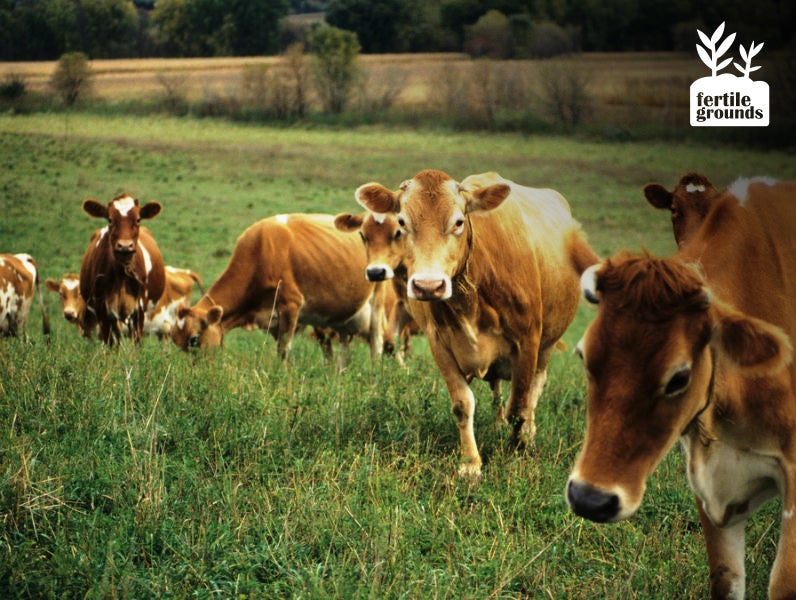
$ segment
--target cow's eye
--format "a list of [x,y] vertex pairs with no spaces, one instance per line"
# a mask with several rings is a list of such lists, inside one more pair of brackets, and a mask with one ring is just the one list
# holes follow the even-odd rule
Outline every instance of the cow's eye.
[[668,397],[679,395],[685,391],[689,386],[691,382],[691,370],[689,366],[684,366],[674,373],[666,385],[664,391],[664,395]]
[[405,219],[403,217],[399,217],[397,220],[399,226],[403,228],[406,227]]

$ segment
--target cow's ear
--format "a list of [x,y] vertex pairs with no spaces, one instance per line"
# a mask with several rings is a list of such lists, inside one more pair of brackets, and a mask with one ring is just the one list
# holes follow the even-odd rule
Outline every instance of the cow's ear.
[[83,201],[82,208],[91,217],[107,219],[108,217],[108,207],[93,199],[89,198]]
[[184,319],[191,314],[191,308],[184,304],[178,307],[177,311],[177,315],[178,319]]
[[791,342],[783,330],[765,321],[744,314],[726,305],[715,303],[711,306],[715,325],[715,331],[712,344],[715,348],[739,367],[745,375],[759,377],[773,375],[791,363],[793,351]]
[[339,230],[345,232],[353,232],[359,230],[364,220],[364,215],[356,215],[348,213],[341,213],[336,216],[334,220],[335,227]]
[[666,188],[659,184],[655,183],[651,183],[644,186],[643,190],[645,197],[650,205],[658,209],[664,209],[671,210],[673,202],[673,193],[666,190]]
[[397,196],[394,192],[377,183],[370,183],[360,186],[355,193],[355,198],[358,203],[365,208],[373,212],[382,214],[399,212],[400,206]]
[[162,205],[157,202],[148,202],[147,204],[141,207],[139,215],[140,219],[151,219],[155,217],[160,213],[162,209]]
[[467,204],[467,212],[482,211],[487,211],[498,207],[511,193],[511,189],[509,185],[501,183],[479,188],[470,192]]
[[48,290],[58,293],[60,288],[59,283],[57,282],[51,278],[47,278],[45,281],[45,286],[46,286]]
[[223,307],[216,305],[209,309],[206,315],[206,320],[209,325],[214,325],[220,323],[223,315]]

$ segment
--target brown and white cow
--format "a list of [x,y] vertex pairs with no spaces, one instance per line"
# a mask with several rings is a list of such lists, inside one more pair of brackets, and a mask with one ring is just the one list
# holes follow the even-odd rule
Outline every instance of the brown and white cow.
[[50,328],[48,316],[46,312],[41,294],[37,265],[32,257],[28,254],[0,254],[0,336],[16,337],[20,334],[27,337],[26,326],[35,293],[38,291],[40,309],[42,316],[42,326],[44,335],[49,334]]
[[406,286],[406,271],[403,261],[406,252],[404,230],[399,225],[395,215],[377,214],[368,211],[361,214],[342,213],[335,217],[335,226],[342,231],[351,232],[358,232],[365,245],[368,263],[365,272],[365,278],[375,284],[371,329],[374,335],[384,339],[384,347],[389,352],[395,351],[398,362],[403,365],[403,357],[409,347],[411,334],[419,332],[417,324],[408,312]]
[[555,191],[522,187],[493,173],[470,176],[460,183],[441,171],[425,170],[392,191],[377,183],[364,184],[355,192],[358,202],[376,214],[394,214],[406,237],[407,296],[410,312],[427,334],[429,345],[448,388],[460,433],[462,460],[459,473],[478,476],[482,463],[473,432],[475,400],[468,383],[474,377],[490,380],[511,378],[512,390],[505,414],[514,423],[513,438],[518,445],[531,440],[535,433],[534,410],[546,379],[547,368],[553,349],[573,319],[579,300],[579,272],[597,260],[584,238],[579,224],[572,219],[567,201]]
[[[172,327],[177,319],[177,309],[183,305],[190,304],[194,284],[198,285],[201,291],[201,279],[194,271],[167,266],[165,268],[165,284],[164,293],[156,303],[149,302],[145,314],[144,333],[158,336],[160,338],[169,336]],[[51,291],[59,294],[63,316],[69,322],[77,325],[82,334],[90,338],[91,332],[82,331],[81,316],[85,308],[85,303],[80,293],[79,276],[72,273],[66,273],[58,281],[48,278],[45,282],[46,287]]]
[[344,233],[335,228],[333,215],[292,214],[276,216],[258,221],[243,232],[238,239],[227,268],[195,306],[180,308],[177,323],[172,329],[172,339],[183,351],[195,347],[206,348],[220,345],[225,334],[234,328],[263,329],[270,332],[277,341],[279,354],[283,357],[288,353],[297,325],[303,324],[330,329],[340,334],[344,344],[355,334],[367,331],[369,326],[373,285],[361,276],[366,264],[365,252],[357,235]]
[[711,597],[741,599],[745,594],[744,522],[763,502],[779,494],[783,499],[780,542],[770,578],[770,598],[796,598],[796,370],[791,357],[796,324],[796,256],[796,184],[748,180],[721,192],[702,175],[688,174],[672,193],[657,185],[646,186],[645,195],[654,206],[671,209],[679,251],[669,259],[619,256],[583,273],[584,296],[598,304],[598,313],[579,346],[590,383],[585,441],[567,485],[566,497],[573,512],[601,523],[630,517],[641,504],[647,478],[678,439],[685,451],[688,479],[696,498],[709,558]]
[[140,342],[143,332],[146,308],[149,303],[157,303],[163,293],[165,285],[165,271],[162,256],[151,232],[140,224],[141,219],[152,219],[160,213],[162,206],[156,202],[150,202],[142,206],[137,199],[127,194],[120,194],[105,206],[93,199],[83,201],[83,210],[91,217],[107,219],[108,225],[94,233],[81,263],[79,289],[86,306],[82,327],[84,331],[91,331],[98,324],[100,340],[111,345],[121,339],[123,325],[127,327],[129,338]]

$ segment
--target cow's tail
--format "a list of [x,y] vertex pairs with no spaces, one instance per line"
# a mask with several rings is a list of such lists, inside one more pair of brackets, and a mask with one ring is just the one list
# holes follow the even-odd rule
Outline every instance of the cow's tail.
[[37,289],[38,301],[40,308],[42,316],[42,329],[44,335],[50,335],[50,323],[48,315],[43,299],[40,282],[39,274],[37,269],[36,273],[35,284]]
[[187,273],[196,284],[200,291],[201,295],[204,295],[205,293],[201,279],[198,274],[191,270],[188,270]]
[[589,267],[600,262],[600,258],[589,245],[584,233],[579,227],[570,231],[567,241],[567,248],[572,266],[579,276]]

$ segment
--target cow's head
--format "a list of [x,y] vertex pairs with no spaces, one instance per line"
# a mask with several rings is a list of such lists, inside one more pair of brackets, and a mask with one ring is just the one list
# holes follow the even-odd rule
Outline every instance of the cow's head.
[[204,349],[218,346],[223,343],[223,331],[221,327],[221,322],[223,314],[223,308],[217,305],[207,309],[195,307],[181,306],[177,311],[177,320],[171,330],[171,337],[174,343],[184,351],[188,351],[195,348],[200,348]]
[[656,183],[647,184],[644,188],[644,194],[647,200],[653,207],[670,211],[675,240],[680,247],[687,243],[703,222],[719,192],[705,176],[697,173],[690,173],[682,177],[676,188],[671,192],[661,185]]
[[472,231],[469,216],[480,211],[488,211],[500,205],[510,193],[510,187],[504,183],[471,189],[459,184],[443,172],[426,169],[402,184],[396,193],[377,183],[365,184],[356,190],[356,200],[373,213],[395,215],[399,226],[406,231],[405,265],[407,269],[409,298],[426,301],[450,299],[453,294],[456,277],[464,272],[472,241]]
[[365,244],[368,262],[365,275],[368,281],[377,282],[391,279],[395,276],[395,272],[403,262],[406,251],[405,241],[406,237],[404,228],[400,226],[396,215],[392,214],[373,213],[369,211],[363,214],[356,215],[348,213],[337,215],[335,219],[335,225],[339,230],[347,232],[357,231]]
[[140,205],[138,200],[126,194],[121,194],[115,198],[106,206],[93,199],[86,199],[83,203],[83,210],[89,215],[96,218],[102,218],[108,220],[107,231],[110,242],[110,246],[117,260],[128,262],[136,252],[141,219],[152,219],[160,213],[162,206],[156,202],[150,202],[143,206]]
[[588,376],[588,413],[584,445],[568,481],[566,495],[570,508],[577,514],[598,522],[611,522],[630,517],[641,504],[647,479],[681,434],[698,424],[696,419],[712,401],[715,365],[753,376],[767,376],[780,370],[792,359],[790,341],[780,329],[739,312],[711,298],[698,271],[676,260],[622,255],[590,268],[581,277],[585,299],[598,304],[597,315],[577,347]]
[[67,273],[57,281],[50,278],[46,279],[45,284],[47,288],[51,291],[59,294],[64,318],[71,323],[77,323],[80,316],[84,308],[85,303],[80,294],[79,285],[79,276],[75,274]]

